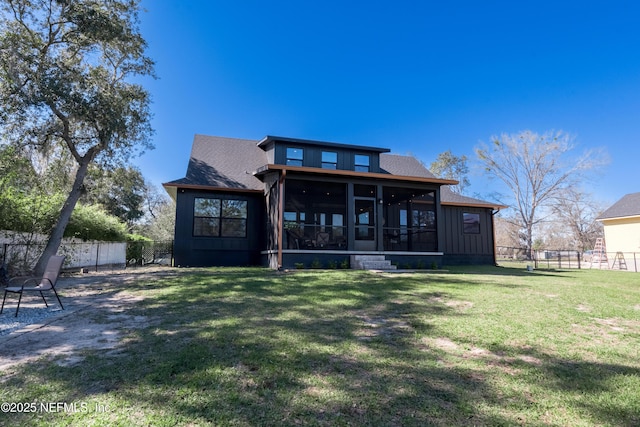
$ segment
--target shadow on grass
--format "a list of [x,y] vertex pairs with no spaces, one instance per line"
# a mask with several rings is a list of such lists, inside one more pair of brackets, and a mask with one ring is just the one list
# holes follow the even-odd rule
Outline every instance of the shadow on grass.
[[[123,423],[136,413],[140,424],[305,425],[511,425],[519,420],[513,414],[496,408],[513,404],[482,375],[463,365],[451,365],[447,348],[425,344],[421,337],[439,338],[431,319],[466,315],[441,302],[448,295],[440,287],[437,291],[425,286],[422,278],[410,277],[386,278],[363,272],[320,272],[280,274],[258,269],[230,270],[183,270],[172,276],[140,280],[128,284],[128,291],[146,296],[129,314],[149,319],[149,327],[129,330],[124,345],[116,352],[88,352],[84,360],[72,366],[27,367],[3,386],[27,389],[19,399],[44,399],[23,384],[35,375],[45,383],[55,385],[56,400],[69,402],[90,399],[120,402],[121,406],[102,419]],[[538,383],[547,388],[571,387],[571,376],[563,361],[537,355],[547,376]],[[626,425],[635,418],[628,411],[615,414],[605,404],[586,407],[591,416],[604,423]],[[640,375],[636,369],[580,362],[579,375],[603,371],[623,371],[628,375]],[[446,283],[462,285],[464,278],[444,276]],[[605,382],[594,381],[591,392],[605,387]],[[17,420],[28,425],[34,415],[25,415]],[[520,350],[506,347],[498,350],[510,354]],[[94,418],[102,414],[75,414]]]

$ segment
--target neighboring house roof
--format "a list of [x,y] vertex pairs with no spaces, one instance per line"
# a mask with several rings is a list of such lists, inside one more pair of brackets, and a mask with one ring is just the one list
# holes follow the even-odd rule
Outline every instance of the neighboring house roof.
[[640,216],[640,192],[636,193],[631,193],[626,195],[613,205],[602,213],[596,220],[604,220],[616,218],[627,217]]

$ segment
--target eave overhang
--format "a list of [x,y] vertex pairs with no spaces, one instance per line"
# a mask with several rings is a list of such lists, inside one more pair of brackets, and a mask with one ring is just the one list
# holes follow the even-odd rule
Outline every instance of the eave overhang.
[[353,150],[360,152],[370,152],[387,153],[391,151],[390,149],[386,148],[367,146],[356,145],[312,140],[300,139],[287,137],[267,136],[257,143],[258,147],[263,148],[273,142],[282,142],[290,144],[303,145],[311,145],[327,147],[342,148]]
[[623,220],[636,219],[640,221],[640,215],[629,215],[627,216],[612,217],[600,218],[596,218],[597,221],[603,222],[610,221]]
[[482,208],[489,209],[498,210],[509,208],[505,205],[494,204],[480,203],[476,203],[470,202],[472,203],[458,202],[450,202],[442,201],[440,205],[447,206],[470,207]]
[[264,190],[250,189],[245,188],[223,187],[206,185],[190,184],[186,184],[174,183],[171,182],[167,183],[162,184],[165,189],[170,196],[175,202],[177,199],[177,193],[178,189],[187,189],[209,191],[231,192],[240,193],[262,194]]
[[344,170],[323,169],[321,168],[293,166],[276,164],[267,164],[253,174],[259,178],[269,172],[279,171],[285,171],[288,173],[296,173],[321,176],[360,178],[401,182],[420,183],[442,185],[456,185],[459,181],[447,179],[409,176],[395,175],[382,173],[366,172],[359,172]]

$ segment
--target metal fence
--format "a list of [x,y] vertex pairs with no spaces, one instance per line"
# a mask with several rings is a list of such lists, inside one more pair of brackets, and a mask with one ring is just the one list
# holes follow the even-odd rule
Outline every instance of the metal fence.
[[560,249],[556,250],[540,249],[530,251],[524,248],[505,247],[499,246],[496,249],[496,255],[498,263],[505,262],[524,262],[538,269],[601,269],[618,270],[636,272],[640,272],[640,253],[636,252],[609,252],[600,254],[589,251],[583,252],[571,249]]
[[173,241],[152,241],[150,242],[129,242],[127,245],[127,266],[142,266],[151,264],[155,264],[173,266]]

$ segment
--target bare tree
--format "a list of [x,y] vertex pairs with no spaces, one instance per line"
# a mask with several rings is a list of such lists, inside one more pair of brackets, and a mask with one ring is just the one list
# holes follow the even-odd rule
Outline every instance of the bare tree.
[[582,251],[593,248],[597,238],[602,236],[603,232],[602,224],[596,220],[599,214],[604,211],[605,207],[600,203],[594,201],[591,195],[577,188],[572,187],[566,189],[561,197],[554,202],[553,209],[554,216],[563,224],[565,229],[570,233],[575,247]]
[[106,167],[125,163],[134,153],[152,147],[149,140],[152,133],[150,125],[149,94],[143,87],[130,81],[131,76],[153,76],[153,63],[145,54],[146,44],[138,29],[139,0],[0,0],[0,128],[6,140],[18,145],[24,144],[48,151],[52,146],[63,147],[78,164],[72,186],[36,268],[37,273],[42,271],[49,257],[57,251],[74,208],[83,191],[85,178],[90,165],[96,162]]
[[526,237],[524,242],[529,252],[533,246],[534,229],[544,218],[541,211],[551,206],[554,201],[558,200],[567,189],[578,184],[587,172],[605,163],[606,157],[599,152],[588,150],[578,156],[572,152],[575,147],[573,136],[561,131],[551,131],[540,134],[529,131],[524,131],[517,134],[504,134],[492,137],[491,145],[483,144],[476,148],[476,154],[488,175],[501,181],[508,187],[512,199],[509,205],[515,210]]

